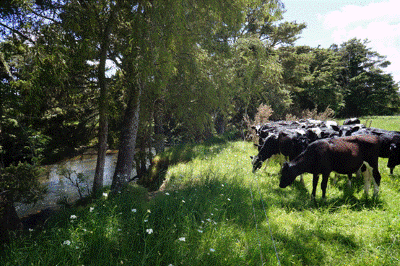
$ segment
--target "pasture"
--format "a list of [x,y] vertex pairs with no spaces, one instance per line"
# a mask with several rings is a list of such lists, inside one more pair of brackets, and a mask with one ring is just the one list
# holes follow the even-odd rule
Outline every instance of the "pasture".
[[[270,160],[266,169],[264,163],[261,169],[253,175],[250,155],[257,155],[257,149],[249,142],[238,141],[232,142],[220,139],[217,141],[169,149],[163,156],[171,161],[165,175],[166,179],[161,189],[149,195],[145,189],[133,184],[120,194],[110,198],[105,190],[104,197],[84,206],[68,208],[51,217],[44,228],[27,229],[24,235],[17,237],[1,251],[0,265],[309,265],[400,265],[400,166],[396,167],[393,175],[388,174],[387,159],[379,158],[379,167],[382,178],[379,197],[373,200],[371,189],[369,197],[363,195],[362,182],[357,182],[353,192],[345,191],[346,177],[335,181],[331,178],[328,184],[326,200],[322,200],[320,186],[317,190],[316,201],[311,201],[312,175],[304,175],[304,184],[297,179],[292,186],[283,189],[279,188],[280,165],[275,160]],[[400,117],[373,117],[371,126],[391,130],[400,130]],[[366,123],[366,119],[361,119],[361,123]]]

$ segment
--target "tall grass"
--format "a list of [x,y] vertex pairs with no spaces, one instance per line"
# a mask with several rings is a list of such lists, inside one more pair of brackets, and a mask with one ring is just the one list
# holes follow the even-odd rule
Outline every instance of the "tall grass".
[[[255,174],[252,175],[250,155],[255,155],[258,151],[248,142],[229,142],[221,141],[181,147],[169,150],[164,156],[169,158],[170,164],[165,174],[165,181],[161,190],[150,194],[143,188],[133,184],[120,194],[112,197],[106,196],[87,206],[65,209],[51,218],[44,229],[28,230],[22,237],[17,237],[1,251],[0,265],[263,265],[400,265],[400,167],[396,168],[393,176],[389,175],[385,159],[380,159],[380,169],[382,176],[379,199],[366,198],[360,188],[350,195],[343,190],[345,179],[329,183],[326,200],[321,200],[321,191],[318,187],[316,201],[310,200],[312,181],[311,175],[304,175],[304,184],[298,181],[290,187],[281,190],[278,185],[280,166],[274,159]],[[399,118],[396,127],[391,130],[399,130]]]

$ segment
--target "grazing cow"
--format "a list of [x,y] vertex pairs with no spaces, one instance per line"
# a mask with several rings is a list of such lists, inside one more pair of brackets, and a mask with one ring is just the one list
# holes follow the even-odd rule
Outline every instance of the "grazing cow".
[[289,157],[289,161],[293,159],[303,151],[304,151],[307,146],[309,141],[305,134],[305,131],[291,130],[281,131],[278,135],[274,134],[267,137],[259,151],[258,155],[254,157],[252,161],[253,169],[253,173],[258,169],[259,169],[264,161],[272,157],[272,156],[280,153],[285,156]]
[[289,163],[285,163],[282,168],[282,173],[279,186],[284,188],[293,183],[296,177],[305,172],[313,174],[313,184],[312,197],[315,198],[316,192],[316,188],[318,184],[319,174],[323,175],[321,186],[323,199],[326,195],[326,190],[329,174],[333,171],[342,174],[347,174],[351,179],[351,174],[357,171],[362,165],[365,160],[372,168],[373,175],[376,185],[375,187],[374,196],[378,195],[378,188],[381,178],[378,168],[378,158],[380,145],[379,138],[373,135],[364,135],[362,136],[353,136],[338,138],[317,140],[309,145],[306,150]]
[[257,156],[253,157],[251,157],[252,161],[253,169],[253,174],[257,169],[261,168],[263,162],[271,157],[276,154],[279,154],[278,135],[274,134],[272,134],[266,138],[261,147],[261,149],[259,145],[259,152]]
[[360,120],[357,118],[350,118],[345,120],[344,119],[343,125],[347,125],[360,124]]

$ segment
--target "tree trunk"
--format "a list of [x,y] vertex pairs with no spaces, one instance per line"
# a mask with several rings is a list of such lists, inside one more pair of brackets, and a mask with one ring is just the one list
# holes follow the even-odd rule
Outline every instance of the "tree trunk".
[[115,192],[119,191],[122,187],[128,183],[131,178],[132,172],[134,165],[134,160],[136,141],[139,123],[140,97],[142,88],[140,83],[137,88],[130,92],[127,108],[126,108],[122,125],[120,144],[118,155],[117,163],[112,182],[111,190]]
[[163,99],[157,99],[154,105],[154,114],[153,112],[154,120],[154,145],[156,152],[156,154],[163,152],[165,148],[165,137],[163,125],[163,114],[164,112],[163,107],[165,103]]
[[109,47],[110,41],[110,35],[117,13],[119,0],[117,3],[114,7],[109,17],[103,32],[102,41],[100,45],[100,53],[98,75],[98,80],[100,89],[99,106],[99,125],[98,142],[99,140],[98,149],[98,154],[95,173],[92,191],[93,195],[97,195],[102,189],[104,176],[105,159],[107,147],[108,129],[108,96],[105,72],[106,68],[107,52]]
[[107,147],[108,127],[108,118],[107,113],[108,109],[107,98],[107,88],[105,76],[105,66],[107,50],[106,47],[102,47],[100,62],[99,67],[99,85],[100,89],[99,108],[99,117],[98,150],[98,154],[95,173],[93,185],[93,195],[98,194],[101,190],[103,186],[104,173],[105,159]]

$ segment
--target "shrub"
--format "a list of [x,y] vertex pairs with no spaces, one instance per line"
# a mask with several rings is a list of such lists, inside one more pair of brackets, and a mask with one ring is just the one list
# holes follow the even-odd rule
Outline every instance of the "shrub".
[[32,165],[26,162],[20,163],[16,166],[12,165],[3,169],[0,169],[0,193],[6,193],[8,198],[13,202],[19,202],[28,204],[37,202],[40,198],[41,199],[45,191],[45,187],[39,182],[39,177],[40,173],[39,169],[36,165]]
[[254,129],[253,130],[253,126],[262,125],[268,122],[273,113],[272,107],[266,104],[262,104],[257,108],[257,112],[255,115],[254,121],[251,121],[250,117],[246,114],[243,119],[245,126],[246,126],[243,138],[248,140],[252,140],[254,141],[256,137],[256,133]]

